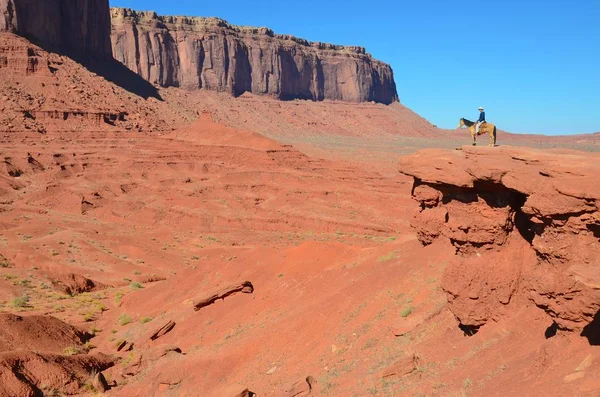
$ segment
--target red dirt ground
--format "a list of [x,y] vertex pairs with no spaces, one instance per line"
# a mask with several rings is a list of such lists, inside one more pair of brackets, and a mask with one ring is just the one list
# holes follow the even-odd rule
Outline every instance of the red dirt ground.
[[[29,319],[0,332],[0,395],[88,395],[105,389],[97,374],[105,376],[109,396],[238,396],[246,389],[260,396],[528,396],[551,395],[599,396],[600,350],[578,333],[562,329],[551,339],[544,335],[554,319],[533,304],[511,305],[504,315],[488,320],[473,337],[459,329],[456,305],[448,303],[447,269],[455,266],[457,251],[448,238],[439,238],[424,247],[412,218],[421,208],[413,193],[413,177],[397,173],[399,151],[410,152],[427,145],[459,145],[452,139],[439,144],[437,130],[400,105],[284,103],[258,98],[229,99],[217,94],[193,94],[172,89],[160,92],[166,102],[132,98],[68,60],[61,60],[71,75],[81,76],[83,85],[107,98],[106,112],[123,104],[131,115],[146,109],[154,120],[137,128],[127,124],[74,127],[69,123],[42,123],[44,134],[15,122],[0,141],[0,286],[1,310]],[[299,125],[313,121],[317,124],[304,136]],[[40,88],[27,88],[42,96],[55,94]],[[23,86],[33,87],[32,79],[21,77]],[[380,135],[360,129],[370,124]],[[76,103],[77,97],[66,95],[65,103]],[[168,117],[179,121],[172,132]],[[592,163],[598,158],[588,154],[585,161]],[[16,82],[3,76],[4,85]]]

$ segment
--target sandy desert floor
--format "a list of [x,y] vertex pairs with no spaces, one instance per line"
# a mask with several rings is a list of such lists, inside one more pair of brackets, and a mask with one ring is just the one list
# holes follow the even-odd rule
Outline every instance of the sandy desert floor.
[[[598,150],[598,136],[562,138],[499,136],[500,148],[470,148],[467,132],[440,131],[401,105],[281,102],[247,96],[235,99],[218,94],[164,90],[163,101],[138,99],[61,58],[62,68],[51,77],[37,74],[2,79],[0,91],[7,96],[17,88],[35,93],[18,100],[41,102],[37,113],[18,117],[16,102],[5,101],[14,127],[1,131],[0,146],[0,395],[93,395],[102,391],[114,396],[537,396],[542,395],[599,396],[600,355],[597,326],[592,320],[598,305],[595,260],[600,221],[596,185],[598,154],[554,148]],[[516,230],[523,203],[489,203],[489,192],[477,188],[500,189],[496,180],[508,172],[516,175],[498,197],[518,198],[526,179],[557,188],[531,203],[531,211],[542,209],[534,220],[550,228],[539,244],[524,237],[530,231]],[[72,108],[84,93],[58,84],[62,120],[55,119],[45,98],[53,96],[41,82],[51,78],[59,82],[69,78],[100,94],[106,115],[116,106],[127,110],[129,119],[99,128],[92,110],[74,112]],[[507,302],[491,302],[514,269],[504,249],[523,254],[523,262],[556,276],[546,291],[530,288],[521,272]],[[580,265],[575,279],[562,266],[570,261],[559,256],[560,239],[581,254],[569,253]],[[484,268],[469,279],[455,269],[472,259],[461,254],[485,258],[470,269]],[[482,320],[474,315],[480,308],[501,307]],[[474,238],[457,245],[456,231]],[[432,188],[445,189],[453,191],[442,199]],[[471,168],[474,185],[459,170]],[[545,242],[546,256],[532,265]],[[436,152],[416,152],[430,147],[453,149]],[[532,291],[548,300],[532,303]],[[435,214],[415,224],[417,214]],[[522,149],[515,146],[543,147],[551,150]],[[411,171],[398,172],[399,160]],[[488,295],[474,293],[470,287],[488,291]],[[416,189],[425,180],[429,188]],[[454,296],[452,285],[461,286]]]

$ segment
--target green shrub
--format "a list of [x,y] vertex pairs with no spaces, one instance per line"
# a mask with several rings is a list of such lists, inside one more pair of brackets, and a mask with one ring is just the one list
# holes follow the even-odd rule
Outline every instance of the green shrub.
[[401,313],[400,312],[401,317],[408,317],[411,313],[412,315],[413,308],[410,306],[409,306],[404,309],[403,309]]
[[123,326],[124,326],[132,322],[132,318],[128,315],[126,314],[122,314],[119,318],[118,320],[120,325]]
[[11,301],[11,306],[15,308],[22,308],[27,307],[30,299],[28,295],[24,295],[20,297],[18,297],[16,298]]

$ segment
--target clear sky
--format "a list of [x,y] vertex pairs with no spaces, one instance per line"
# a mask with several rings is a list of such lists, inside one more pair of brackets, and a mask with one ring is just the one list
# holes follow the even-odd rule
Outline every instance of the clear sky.
[[292,34],[309,40],[363,46],[377,58],[392,65],[401,102],[440,127],[454,129],[461,117],[476,119],[479,106],[485,106],[488,121],[507,131],[550,134],[600,131],[600,0],[294,0],[238,0],[216,1],[181,0],[110,0],[111,6],[122,6],[142,10],[152,10],[164,15],[217,16],[237,25],[268,26],[278,33]]

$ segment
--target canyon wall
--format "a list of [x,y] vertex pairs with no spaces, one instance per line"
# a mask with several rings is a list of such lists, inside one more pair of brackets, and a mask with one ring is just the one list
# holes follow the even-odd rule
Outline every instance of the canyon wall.
[[373,101],[388,104],[398,100],[391,66],[374,59],[361,47],[348,47],[319,43],[313,43],[287,35],[276,35],[270,29],[233,26],[218,18],[184,17],[162,17],[153,12],[137,12],[129,9],[111,8],[113,56],[149,82],[165,87],[173,86],[188,89],[205,89],[230,93],[237,96],[247,92],[274,97],[280,99],[337,100],[353,102]]
[[6,31],[18,34],[49,50],[75,56],[84,56],[108,60],[112,58],[110,38],[110,14],[108,0],[0,0],[0,31]]

